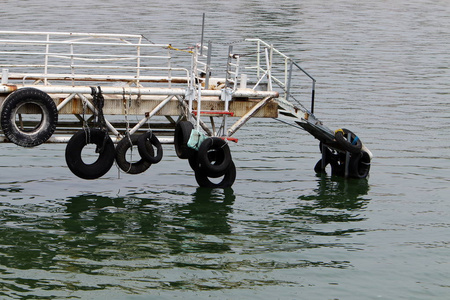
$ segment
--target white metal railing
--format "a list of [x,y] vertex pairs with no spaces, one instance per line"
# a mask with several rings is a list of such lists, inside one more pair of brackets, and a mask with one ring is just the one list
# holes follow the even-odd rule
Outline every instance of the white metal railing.
[[[314,113],[315,86],[316,80],[308,73],[296,63],[293,59],[279,51],[270,44],[260,39],[245,39],[245,42],[251,43],[256,51],[241,55],[235,54],[234,57],[241,58],[241,65],[242,72],[250,71],[254,72],[255,77],[252,88],[257,90],[263,82],[267,85],[266,89],[270,91],[277,90],[280,92],[280,98],[290,102],[294,102],[308,112]],[[309,111],[300,101],[299,96],[303,98],[306,91],[310,95],[311,107]],[[309,82],[309,88],[304,88],[300,91],[300,82],[305,75]],[[295,71],[299,71],[301,74],[295,74]],[[299,92],[291,92],[297,89]],[[246,56],[250,57],[249,60]]]
[[123,80],[128,81],[132,79],[135,84],[139,85],[141,81],[157,80],[155,77],[166,78],[170,88],[174,77],[173,71],[180,78],[184,78],[184,83],[189,83],[189,71],[185,68],[177,68],[172,66],[171,46],[167,44],[152,44],[145,41],[142,35],[51,32],[0,31],[0,68],[11,69],[10,77],[26,79],[40,77],[46,86],[49,78],[56,80],[73,80],[92,79],[97,80],[102,77],[102,70],[108,70],[108,74],[118,80],[123,76]]

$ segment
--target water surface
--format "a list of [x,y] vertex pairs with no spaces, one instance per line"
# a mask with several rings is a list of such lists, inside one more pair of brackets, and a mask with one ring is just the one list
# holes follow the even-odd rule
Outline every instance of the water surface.
[[306,133],[268,119],[254,119],[235,135],[241,141],[231,147],[238,174],[232,189],[199,189],[188,163],[177,158],[171,146],[164,146],[165,159],[140,176],[121,174],[114,167],[103,179],[87,182],[72,175],[65,165],[63,145],[43,145],[29,150],[8,144],[1,146],[0,205],[0,295],[7,299],[137,299],[185,297],[191,299],[215,297],[231,299],[446,299],[450,296],[449,271],[449,145],[449,72],[450,4],[446,1],[318,1],[209,1],[135,1],[131,2],[76,1],[3,1],[4,10],[0,13],[0,23],[5,30],[95,32],[143,34],[154,42],[184,46],[199,42],[202,12],[207,13],[205,38],[226,48],[226,43],[248,37],[260,37],[294,57],[318,80],[316,114],[331,129],[346,127],[357,133],[375,155],[369,180],[345,180],[328,176],[316,177],[313,166],[320,157],[317,141]]

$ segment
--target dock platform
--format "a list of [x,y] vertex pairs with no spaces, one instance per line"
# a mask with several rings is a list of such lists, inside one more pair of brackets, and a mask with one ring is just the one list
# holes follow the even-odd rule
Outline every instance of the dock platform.
[[[43,143],[67,143],[66,160],[69,169],[76,175],[85,179],[94,179],[103,176],[115,161],[124,173],[136,174],[144,172],[151,164],[159,162],[163,157],[161,144],[174,144],[178,158],[188,159],[199,186],[227,188],[232,185],[236,177],[236,168],[230,156],[230,141],[238,142],[232,135],[252,118],[270,118],[305,130],[320,141],[322,158],[313,169],[318,173],[326,172],[327,165],[331,166],[333,175],[358,178],[367,178],[372,155],[355,134],[347,129],[330,130],[314,116],[315,79],[292,59],[261,39],[248,39],[225,46],[201,42],[183,50],[168,44],[155,44],[142,35],[47,32],[0,31],[0,67],[1,71],[0,100],[1,104],[0,121],[1,127],[0,142],[11,142],[24,147],[36,147]],[[97,161],[87,165],[82,158],[82,148],[91,143],[96,144]],[[126,152],[134,146],[140,153],[139,161],[131,161]],[[308,109],[299,99],[309,99]]]

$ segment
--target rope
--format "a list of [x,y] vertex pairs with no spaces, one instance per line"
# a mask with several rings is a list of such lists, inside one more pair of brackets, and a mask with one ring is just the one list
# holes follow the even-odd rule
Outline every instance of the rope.
[[176,48],[169,44],[168,49],[171,49],[172,50],[186,52],[191,54],[195,53],[193,51],[189,50],[180,49]]
[[241,38],[243,39],[233,41],[231,42],[214,42],[214,44],[223,45],[231,45],[245,42],[246,38]]
[[103,143],[101,147],[97,147],[96,152],[97,153],[102,153],[106,144],[108,137],[108,132],[106,128],[106,123],[103,112],[104,102],[104,98],[100,86],[98,86],[98,92],[95,87],[91,87],[91,94],[93,98],[93,102],[94,108],[97,112],[96,119],[94,123],[98,128],[104,132],[104,139]]
[[141,35],[142,39],[143,38],[152,44],[157,44],[155,43],[142,34]]
[[98,86],[98,92],[95,87],[91,87],[91,94],[93,97],[93,103],[94,107],[97,112],[95,124],[96,125],[102,130],[105,130],[106,126],[106,123],[103,112],[104,103],[105,101],[100,86]]
[[127,171],[127,174],[131,169],[132,165],[133,153],[133,146],[130,133],[129,126],[128,111],[128,107],[131,101],[131,89],[128,101],[126,100],[125,93],[125,88],[123,88],[123,102],[125,114],[126,128],[126,134],[125,132],[126,137],[123,137],[128,139],[130,146],[130,160],[129,167]]
[[90,132],[88,124],[86,120],[85,115],[87,107],[87,103],[86,101],[82,101],[82,105],[83,111],[82,116],[83,122],[82,126],[84,131],[85,131],[86,144],[89,144],[90,142]]

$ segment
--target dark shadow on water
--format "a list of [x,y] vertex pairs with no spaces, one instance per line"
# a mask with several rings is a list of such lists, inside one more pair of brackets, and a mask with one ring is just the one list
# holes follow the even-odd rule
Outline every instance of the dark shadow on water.
[[316,190],[314,190],[317,194],[300,196],[299,199],[305,200],[309,200],[313,199],[317,200],[317,205],[321,207],[331,207],[341,209],[349,209],[349,210],[362,208],[367,201],[363,196],[367,195],[370,188],[367,179],[344,179],[346,178],[332,176],[332,177],[322,175],[318,177]]
[[[163,255],[187,252],[214,253],[227,251],[231,248],[219,237],[231,233],[227,215],[231,213],[235,197],[233,189],[206,189],[198,188],[193,194],[185,196],[192,201],[164,201],[132,197],[122,197],[112,198],[91,194],[69,197],[58,210],[53,213],[47,207],[30,205],[26,207],[11,208],[2,212],[1,216],[3,223],[0,234],[3,246],[0,250],[0,272],[2,266],[18,269],[48,269],[54,267],[56,257],[73,257],[95,261],[101,261],[107,259],[126,259],[157,257]],[[81,272],[90,273],[101,267],[94,264],[82,264],[77,267]],[[75,262],[63,262],[69,264],[78,264]]]
[[180,207],[180,215],[182,215],[188,220],[197,220],[196,224],[192,226],[187,226],[188,229],[192,229],[198,232],[206,234],[227,234],[231,233],[231,230],[227,220],[228,214],[232,212],[232,206],[235,200],[234,192],[231,188],[223,189],[197,188],[196,192],[193,195],[194,197],[192,202]]

